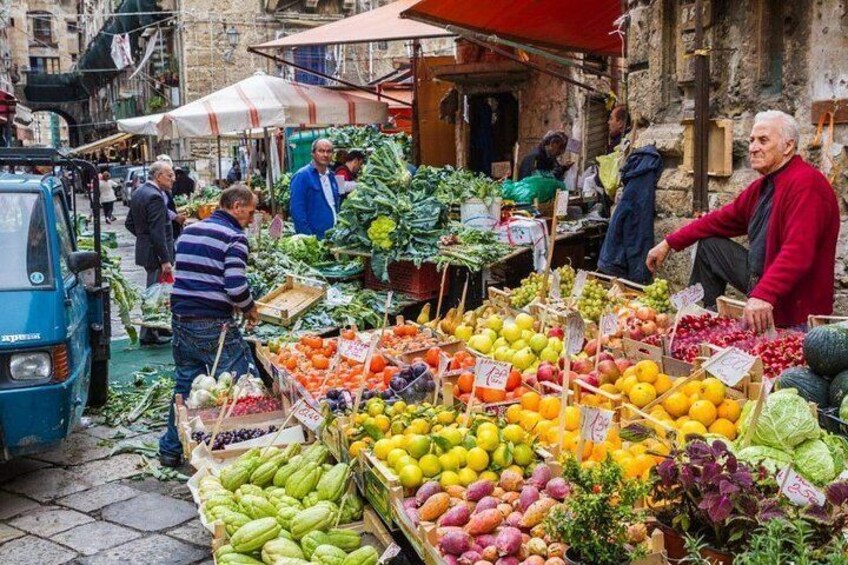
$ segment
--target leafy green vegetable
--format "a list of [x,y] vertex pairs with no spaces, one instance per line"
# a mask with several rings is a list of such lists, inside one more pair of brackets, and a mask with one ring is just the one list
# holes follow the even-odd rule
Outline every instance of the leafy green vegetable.
[[762,464],[769,472],[775,474],[788,465],[792,463],[792,456],[783,451],[765,446],[752,445],[738,451],[736,455],[738,459],[747,463],[754,465]]
[[409,156],[411,148],[411,139],[406,133],[387,134],[380,131],[376,126],[345,126],[336,128],[329,128],[326,135],[336,148],[371,150],[376,150],[388,143],[393,143],[399,146],[405,158]]
[[433,259],[440,268],[444,265],[454,265],[463,266],[473,271],[478,271],[489,265],[497,262],[511,251],[511,247],[499,242],[495,232],[468,228],[454,222],[451,227],[451,234],[441,238],[439,255]]
[[454,170],[437,184],[436,198],[445,205],[460,204],[474,198],[482,200],[489,205],[502,194],[500,183],[496,182],[485,175],[466,170]]
[[293,259],[297,261],[301,261],[309,265],[314,265],[324,260],[327,251],[323,243],[314,236],[301,234],[296,234],[291,236],[281,238],[278,243],[279,249]]
[[396,223],[392,219],[385,216],[378,216],[371,224],[367,231],[368,237],[371,241],[373,245],[381,249],[387,250],[392,248],[393,244],[391,240],[391,234],[396,227]]
[[806,441],[796,448],[794,458],[794,466],[797,472],[815,484],[822,485],[827,483],[834,479],[840,470],[836,468],[835,463],[827,444],[820,439]]
[[[753,437],[752,444],[771,447],[792,453],[795,447],[805,441],[818,438],[822,433],[815,418],[805,400],[798,395],[796,390],[791,388],[773,392],[765,403]],[[744,437],[751,418],[751,406],[756,403],[750,402],[746,404],[740,419],[739,436]]]

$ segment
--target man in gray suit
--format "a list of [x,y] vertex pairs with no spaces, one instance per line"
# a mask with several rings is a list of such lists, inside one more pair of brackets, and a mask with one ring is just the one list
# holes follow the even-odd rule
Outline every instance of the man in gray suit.
[[[172,227],[166,204],[167,196],[164,191],[171,188],[175,179],[174,172],[170,164],[164,161],[156,161],[150,167],[148,180],[133,192],[130,209],[126,222],[127,229],[136,236],[135,255],[135,263],[146,270],[148,287],[159,282],[160,278],[172,273],[174,254],[174,241]],[[169,339],[162,336],[155,330],[143,327],[140,337],[141,345],[157,345],[167,343]]]

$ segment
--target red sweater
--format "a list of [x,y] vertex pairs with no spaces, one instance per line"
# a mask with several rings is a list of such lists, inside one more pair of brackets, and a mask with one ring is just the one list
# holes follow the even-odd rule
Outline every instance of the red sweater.
[[[832,313],[833,305],[835,256],[840,224],[839,207],[832,187],[819,171],[796,156],[774,177],[775,190],[766,236],[766,252],[763,276],[748,296],[767,301],[773,305],[775,324],[782,327],[804,324],[810,314],[827,315]],[[692,222],[668,236],[666,240],[672,248],[679,251],[707,237],[734,237],[746,235],[750,219],[755,209],[765,176],[753,182],[731,203]]]

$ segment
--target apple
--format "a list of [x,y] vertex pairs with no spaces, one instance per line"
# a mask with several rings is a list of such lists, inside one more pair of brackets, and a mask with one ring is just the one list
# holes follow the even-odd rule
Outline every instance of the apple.
[[630,360],[622,358],[614,361],[620,373],[622,373],[628,368],[634,364]]
[[496,332],[500,332],[503,327],[503,321],[501,317],[496,314],[492,314],[486,321],[486,327]]
[[536,372],[536,379],[540,382],[548,381],[549,382],[555,382],[556,373],[560,372],[553,365],[547,362],[542,362],[539,366]]
[[635,330],[631,330],[627,333],[629,334],[629,338],[635,341],[641,341],[645,336],[641,329],[633,329]]
[[656,318],[656,313],[654,309],[646,306],[642,306],[636,310],[636,317],[640,320],[644,321],[653,320]]
[[549,338],[553,337],[557,338],[561,340],[564,339],[565,334],[564,330],[560,327],[553,327],[549,329],[547,334]]
[[648,336],[653,335],[657,332],[657,326],[656,322],[652,321],[645,321],[641,326],[641,330],[644,334]]
[[598,356],[599,361],[612,361],[615,359],[614,358],[609,352],[605,351],[601,351]]
[[510,343],[513,343],[521,338],[521,330],[515,323],[511,322],[504,323],[500,333],[502,337]]
[[598,366],[598,370],[601,375],[612,379],[612,382],[619,377],[621,373],[620,373],[619,369],[614,360],[610,359],[605,359],[600,361]]
[[593,363],[589,358],[577,360],[572,365],[572,369],[579,374],[586,374],[590,372],[593,368]]
[[585,346],[584,351],[590,356],[594,357],[597,351],[598,343],[597,339],[587,341]]
[[582,374],[577,377],[577,380],[584,382],[592,386],[596,387],[600,386],[599,381],[597,374],[591,375],[593,374]]

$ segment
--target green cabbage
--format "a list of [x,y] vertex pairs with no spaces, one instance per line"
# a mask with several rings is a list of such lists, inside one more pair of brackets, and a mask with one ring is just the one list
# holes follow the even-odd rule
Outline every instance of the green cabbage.
[[848,441],[843,437],[831,434],[825,434],[822,439],[829,449],[834,462],[837,474],[841,473],[845,466],[846,457],[848,456]]
[[323,261],[326,250],[323,243],[314,236],[302,234],[297,234],[280,239],[278,246],[280,250],[294,260],[300,261],[310,266]]
[[826,484],[835,478],[838,473],[835,463],[827,444],[822,439],[815,439],[803,443],[796,448],[794,461],[797,472],[807,479],[816,484],[821,485]]
[[[751,444],[771,447],[787,452],[793,452],[795,447],[807,440],[819,438],[822,433],[806,401],[798,395],[796,390],[790,388],[771,393],[764,405]],[[740,417],[739,436],[744,437],[751,418],[753,402],[747,402]]]
[[792,462],[792,456],[783,451],[769,447],[764,446],[752,445],[738,451],[736,455],[739,460],[754,465],[761,465],[767,469],[770,473],[775,474]]

